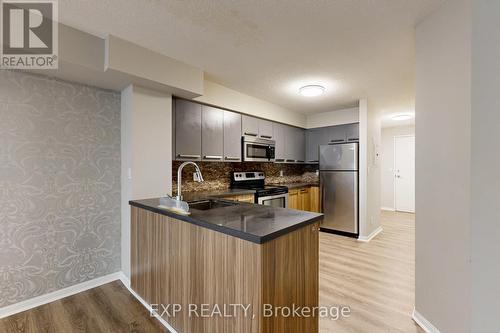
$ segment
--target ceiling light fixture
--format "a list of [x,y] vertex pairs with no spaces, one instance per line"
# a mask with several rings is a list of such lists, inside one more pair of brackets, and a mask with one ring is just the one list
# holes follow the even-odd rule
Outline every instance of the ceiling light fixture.
[[325,91],[325,87],[324,87],[320,85],[308,85],[304,86],[299,89],[299,93],[304,96],[309,97],[314,97],[322,95]]
[[391,117],[392,120],[397,121],[401,121],[408,120],[414,117],[412,116],[414,115],[406,114],[399,114],[401,115],[396,115]]

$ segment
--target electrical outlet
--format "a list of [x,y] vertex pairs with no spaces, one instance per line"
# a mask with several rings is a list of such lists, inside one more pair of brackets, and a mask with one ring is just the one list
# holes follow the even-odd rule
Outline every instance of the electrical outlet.
[[316,170],[315,172],[316,176],[319,176],[319,170]]
[[198,182],[200,181],[198,173],[194,172],[196,173],[193,173],[193,181]]
[[284,174],[283,169],[282,171],[281,169],[279,174],[281,178],[282,176],[283,178]]

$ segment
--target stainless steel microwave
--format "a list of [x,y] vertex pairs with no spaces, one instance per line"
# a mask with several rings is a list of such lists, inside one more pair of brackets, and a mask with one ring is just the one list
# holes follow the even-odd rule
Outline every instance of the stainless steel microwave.
[[273,140],[258,138],[251,136],[242,136],[242,155],[244,161],[257,162],[275,162],[275,141]]

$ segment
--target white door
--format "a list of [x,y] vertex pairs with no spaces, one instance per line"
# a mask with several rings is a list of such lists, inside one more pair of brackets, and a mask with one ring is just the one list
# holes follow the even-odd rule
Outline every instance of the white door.
[[395,166],[394,170],[395,182],[395,208],[397,211],[410,212],[415,213],[415,136],[402,136],[400,137],[395,137]]

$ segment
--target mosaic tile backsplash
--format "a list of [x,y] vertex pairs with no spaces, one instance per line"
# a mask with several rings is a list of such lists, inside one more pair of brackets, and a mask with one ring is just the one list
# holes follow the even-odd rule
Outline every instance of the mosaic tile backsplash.
[[[266,184],[277,184],[307,182],[319,182],[316,172],[318,165],[285,164],[271,163],[256,163],[252,162],[238,163],[212,162],[196,162],[200,168],[205,181],[202,183],[197,183],[193,181],[194,166],[188,166],[183,169],[182,177],[183,181],[182,187],[184,192],[200,192],[224,190],[230,188],[230,173],[233,171],[263,171],[266,176]],[[177,183],[177,170],[182,161],[173,161],[172,171],[173,179],[173,189],[175,195]],[[280,177],[280,171],[283,171],[283,177]]]

